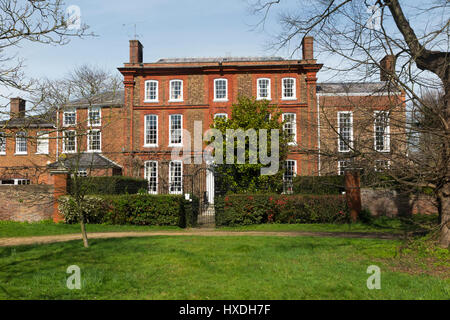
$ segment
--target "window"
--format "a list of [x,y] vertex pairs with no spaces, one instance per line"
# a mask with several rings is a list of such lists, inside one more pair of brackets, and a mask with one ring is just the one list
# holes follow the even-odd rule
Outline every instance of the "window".
[[30,180],[28,179],[10,179],[8,180],[0,180],[0,185],[28,185],[30,184]]
[[227,88],[228,79],[215,79],[214,82],[214,101],[228,101]]
[[342,112],[338,112],[338,133],[339,135],[338,140],[338,144],[339,152],[349,152],[352,146],[353,142],[353,120],[351,111],[346,111]]
[[38,132],[37,143],[37,148],[36,153],[39,154],[48,154],[49,152],[49,134],[45,132]]
[[174,194],[181,194],[182,192],[182,162],[180,161],[172,161],[170,162],[169,173],[169,193]]
[[76,111],[75,109],[72,109],[64,111],[63,116],[63,125],[66,126],[71,126],[76,124]]
[[148,180],[148,189],[149,193],[153,194],[157,194],[158,188],[158,162],[156,161],[146,161],[144,165],[144,178]]
[[144,145],[147,146],[157,146],[158,142],[158,116],[156,115],[150,114],[152,115],[146,115],[145,118],[145,138]]
[[338,175],[345,175],[345,170],[348,166],[349,168],[350,161],[348,160],[341,160],[339,161],[338,162]]
[[86,169],[80,169],[79,171],[78,169],[77,176],[80,177],[86,177],[88,176],[87,171]]
[[171,80],[170,83],[170,97],[169,101],[183,101],[183,81],[179,80]]
[[376,160],[375,163],[375,171],[378,172],[382,172],[389,169],[390,167],[390,161],[388,160]]
[[16,154],[27,154],[27,140],[26,133],[24,132],[18,132],[16,135]]
[[390,141],[389,114],[384,111],[379,111],[375,112],[374,131],[374,138],[375,150],[381,152],[390,152]]
[[177,114],[175,115],[170,115],[170,120],[169,139],[169,146],[175,146],[182,145],[182,115]]
[[221,119],[226,120],[228,119],[228,115],[225,113],[218,113],[214,115],[214,119]]
[[282,99],[288,100],[292,99],[292,100],[296,99],[296,79],[294,78],[283,78],[282,81]]
[[100,126],[101,124],[101,108],[97,107],[92,107],[88,109],[88,126]]
[[295,145],[297,141],[296,122],[296,114],[294,113],[285,113],[282,115],[282,119],[284,123],[283,128],[287,133],[289,137],[289,145]]
[[100,130],[89,130],[87,136],[88,152],[100,152],[101,150],[101,134]]
[[270,100],[271,98],[271,94],[270,79],[264,78],[262,78],[257,80],[257,99],[265,99]]
[[158,81],[154,80],[150,80],[145,82],[145,102],[158,102]]
[[0,132],[0,154],[6,154],[6,136],[4,132]]
[[63,152],[68,153],[72,153],[76,152],[76,132],[72,130],[70,131],[66,131],[64,132],[63,147]]
[[293,179],[296,175],[296,161],[294,160],[286,160],[285,163],[284,167],[283,182],[283,189],[284,193],[288,193],[289,194],[293,192]]

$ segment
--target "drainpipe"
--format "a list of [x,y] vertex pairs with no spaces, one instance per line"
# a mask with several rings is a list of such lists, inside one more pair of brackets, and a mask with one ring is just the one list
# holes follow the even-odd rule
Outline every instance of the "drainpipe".
[[320,155],[321,150],[320,133],[320,93],[318,93],[316,94],[317,102],[317,110],[318,132],[318,171],[318,175],[321,176],[321,153]]

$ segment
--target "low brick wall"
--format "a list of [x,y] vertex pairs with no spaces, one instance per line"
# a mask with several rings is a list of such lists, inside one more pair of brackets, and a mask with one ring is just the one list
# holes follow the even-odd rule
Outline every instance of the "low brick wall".
[[0,220],[23,221],[33,222],[52,219],[54,200],[54,187],[50,185],[0,185]]
[[433,197],[425,195],[411,195],[400,193],[394,190],[361,188],[361,200],[363,209],[367,209],[375,216],[379,216],[383,215],[390,216],[418,214],[437,214],[437,207]]

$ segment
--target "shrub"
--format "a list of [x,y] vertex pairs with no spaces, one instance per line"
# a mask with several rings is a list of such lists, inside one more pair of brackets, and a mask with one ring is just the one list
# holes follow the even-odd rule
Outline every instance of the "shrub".
[[349,216],[346,204],[345,197],[338,195],[306,196],[304,195],[264,195],[257,194],[253,195],[229,195],[216,198],[215,202],[216,226],[230,226],[245,225],[267,223],[339,223],[348,222]]
[[316,195],[329,194],[341,194],[345,189],[345,177],[337,175],[335,176],[298,176],[294,178],[293,183],[293,194],[312,194]]
[[[87,196],[83,202],[83,212],[87,223],[96,223],[144,225],[175,226],[185,227],[193,225],[197,218],[198,210],[194,203],[199,201],[186,201],[183,197],[174,195],[159,195],[137,194],[135,195],[110,195]],[[67,196],[60,198],[60,211],[64,215],[66,223],[75,223],[79,221],[76,211],[76,204],[72,197]]]
[[[79,188],[82,188],[84,194],[106,195],[119,194],[136,194],[140,190],[144,189],[146,190],[148,186],[148,181],[144,179],[140,179],[136,178],[121,176],[107,176],[103,177],[80,177],[76,179],[79,183]],[[73,178],[69,180],[68,189],[69,194],[73,193],[74,184],[74,180]]]

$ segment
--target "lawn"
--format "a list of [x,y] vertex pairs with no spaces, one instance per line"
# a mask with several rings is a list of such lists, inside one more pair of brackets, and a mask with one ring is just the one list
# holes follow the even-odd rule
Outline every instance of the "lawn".
[[[268,224],[244,226],[232,227],[223,227],[216,229],[222,231],[293,231],[358,232],[402,233],[412,231],[417,231],[422,228],[415,223],[431,225],[438,219],[434,216],[424,216],[416,215],[410,220],[404,220],[396,218],[392,218],[382,217],[374,219],[369,223],[339,224]],[[25,223],[6,221],[0,221],[0,238],[5,237],[15,237],[38,236],[48,235],[71,234],[80,232],[80,226],[77,224],[70,225],[61,223],[56,224],[51,221],[46,221],[34,223]],[[137,232],[142,231],[159,231],[163,230],[178,231],[187,230],[176,227],[150,226],[120,225],[101,225],[91,224],[87,226],[87,232],[118,232],[133,231]]]
[[[45,245],[0,248],[0,299],[446,299],[450,299],[449,259],[447,250],[440,252],[439,265],[424,258],[423,263],[418,260],[403,271],[398,253],[399,241],[383,240],[299,237],[196,237],[192,236],[176,237],[161,236],[149,238],[133,238],[98,240],[91,239],[91,248],[83,249],[81,241]],[[71,265],[77,265],[81,268],[82,290],[70,290],[66,288],[66,268]],[[367,267],[374,264],[381,268],[381,290],[370,290],[366,288]],[[445,272],[433,274],[433,267]]]

